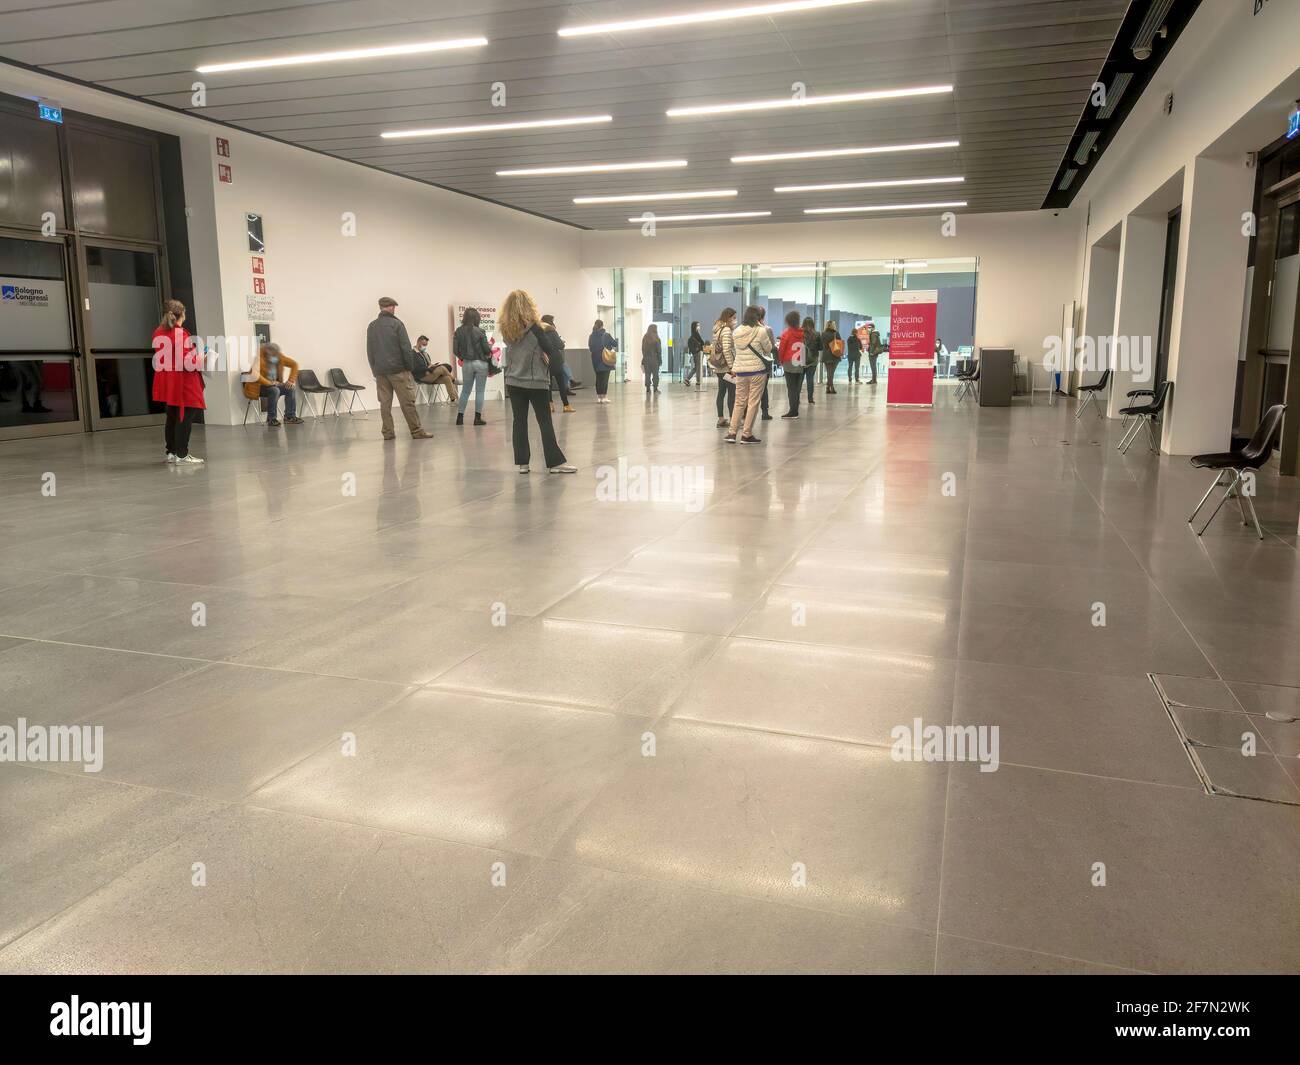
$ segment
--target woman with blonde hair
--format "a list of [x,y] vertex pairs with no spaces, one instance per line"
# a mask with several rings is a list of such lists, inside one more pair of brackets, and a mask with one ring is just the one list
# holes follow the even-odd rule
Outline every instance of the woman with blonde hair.
[[186,308],[179,300],[164,301],[160,323],[153,333],[152,346],[154,351],[153,366],[152,399],[166,406],[165,435],[166,463],[182,465],[201,465],[205,460],[189,453],[189,441],[196,412],[205,408],[202,356],[197,353],[190,335],[184,328]]
[[576,474],[576,467],[568,464],[556,438],[550,410],[550,372],[536,303],[526,291],[514,290],[505,298],[500,311],[499,327],[506,345],[503,357],[505,389],[513,412],[513,444],[514,458],[520,474],[529,473],[530,450],[527,413],[531,406],[542,436],[545,460],[549,473]]

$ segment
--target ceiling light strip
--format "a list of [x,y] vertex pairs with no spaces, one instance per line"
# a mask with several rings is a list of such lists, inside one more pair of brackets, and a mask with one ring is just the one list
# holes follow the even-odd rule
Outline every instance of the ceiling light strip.
[[539,129],[613,122],[612,115],[596,115],[554,119],[519,121],[408,130],[386,131],[379,134],[382,139],[404,139],[408,138]]
[[572,203],[581,205],[636,202],[663,200],[677,200],[734,197],[740,193],[735,189],[727,190],[711,190],[676,192],[644,193],[635,194],[600,196],[575,197]]
[[273,57],[261,59],[205,64],[195,67],[196,71],[205,74],[257,69],[283,67],[319,63],[424,54],[433,52],[486,46],[489,42],[486,37],[469,38],[415,43]]
[[628,223],[642,224],[648,221],[659,222],[669,222],[766,217],[771,215],[772,211],[742,211],[738,212],[710,213],[706,214],[660,215],[649,212],[642,216],[628,217]]
[[741,6],[690,13],[561,28],[557,32],[560,37],[575,37],[602,34],[620,33],[754,17],[769,17],[780,14],[788,14],[861,4],[872,0],[786,0],[782,2]]
[[786,193],[845,190],[854,189],[900,187],[906,186],[952,184],[965,182],[965,177],[939,177],[935,178],[905,179],[807,185],[784,186],[774,187],[774,193]]
[[823,158],[831,158],[957,148],[960,144],[958,139],[897,145],[808,150],[792,152],[753,154],[730,157],[732,163],[743,164]]
[[542,176],[608,172],[636,171],[641,170],[683,168],[688,166],[688,160],[681,159],[606,164],[563,165],[559,166],[508,169],[496,171],[496,176]]
[[876,90],[820,96],[789,97],[711,105],[703,105],[668,109],[666,113],[668,117],[690,117],[780,109],[786,109],[859,102],[867,102],[951,93],[955,87],[951,85],[934,85],[884,90]]
[[940,209],[966,207],[968,201],[949,201],[945,202],[905,204],[815,208],[804,209],[804,214],[819,214],[842,213]]

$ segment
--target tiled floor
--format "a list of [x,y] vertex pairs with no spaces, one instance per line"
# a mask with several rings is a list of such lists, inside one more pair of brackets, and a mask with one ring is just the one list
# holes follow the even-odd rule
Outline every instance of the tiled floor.
[[[1117,428],[1065,405],[981,410],[943,393],[934,412],[888,411],[880,389],[842,387],[796,420],[761,423],[761,447],[726,446],[714,426],[713,396],[670,384],[652,406],[633,387],[599,408],[586,389],[559,428],[577,477],[519,476],[511,465],[502,407],[490,405],[488,427],[455,429],[446,406],[424,411],[435,440],[381,442],[377,416],[197,433],[203,469],[163,466],[160,429],[0,444],[0,723],[103,725],[104,768],[0,763],[0,971],[656,971],[1065,972],[1300,971],[1300,807],[1206,795],[1148,673],[1185,695],[1188,726],[1211,738],[1249,723],[1300,803],[1299,725],[1268,720],[1300,684],[1299,486],[1266,474],[1258,487],[1263,543],[1226,509],[1202,540],[1184,522],[1208,479],[1180,459],[1114,451]],[[999,727],[998,767],[891,756],[892,730],[915,723]],[[623,456],[630,469],[702,478],[703,494],[610,501],[598,470]],[[1206,755],[1230,778],[1244,760],[1222,745]]]

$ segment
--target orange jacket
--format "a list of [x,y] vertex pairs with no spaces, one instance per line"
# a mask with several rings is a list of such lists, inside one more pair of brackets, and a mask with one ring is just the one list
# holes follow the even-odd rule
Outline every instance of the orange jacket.
[[[243,388],[244,394],[248,399],[260,399],[260,388],[267,386],[281,384],[290,379],[297,381],[299,367],[296,361],[281,353],[279,363],[278,380],[273,380],[268,377],[268,369],[265,354],[259,350],[259,362],[257,372],[257,379],[246,381]],[[288,370],[288,379],[282,375]]]

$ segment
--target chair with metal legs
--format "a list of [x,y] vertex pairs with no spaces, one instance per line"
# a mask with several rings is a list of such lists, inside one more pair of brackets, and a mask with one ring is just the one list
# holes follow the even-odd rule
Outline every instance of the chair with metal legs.
[[335,410],[336,415],[340,413],[342,392],[347,392],[350,396],[348,414],[352,413],[354,403],[360,403],[363,413],[368,413],[367,409],[358,394],[367,387],[349,382],[343,370],[339,368],[330,368],[329,373],[330,383],[338,390],[336,395]]
[[1160,446],[1154,427],[1165,407],[1172,382],[1167,380],[1162,383],[1148,403],[1131,405],[1121,409],[1119,414],[1132,419],[1117,448],[1122,454],[1126,453],[1141,428],[1145,426],[1150,450],[1159,454]]
[[1112,370],[1108,367],[1097,382],[1089,385],[1080,385],[1076,391],[1084,394],[1085,398],[1076,411],[1076,421],[1080,418],[1083,412],[1091,405],[1096,405],[1098,417],[1105,417],[1102,406],[1097,397],[1106,391],[1110,382]]
[[975,395],[980,374],[980,366],[978,362],[974,362],[967,370],[957,372],[956,377],[958,384],[955,396],[955,400],[959,402],[965,397]]
[[[321,384],[314,371],[309,369],[300,369],[298,377],[298,386],[303,396],[303,406],[315,417],[322,416],[329,403],[329,397],[336,394],[336,390]],[[318,415],[311,397],[317,395],[321,395],[326,397],[322,402],[322,412]]]
[[1216,470],[1216,478],[1187,520],[1190,525],[1215,488],[1222,487],[1224,473],[1233,474],[1223,496],[1197,535],[1203,535],[1223,505],[1235,492],[1244,525],[1253,524],[1260,540],[1264,537],[1253,502],[1253,491],[1244,491],[1247,473],[1257,471],[1267,462],[1280,434],[1285,405],[1277,404],[1267,410],[1252,437],[1239,449],[1224,453],[1212,453],[1193,456],[1191,462],[1194,467]]

